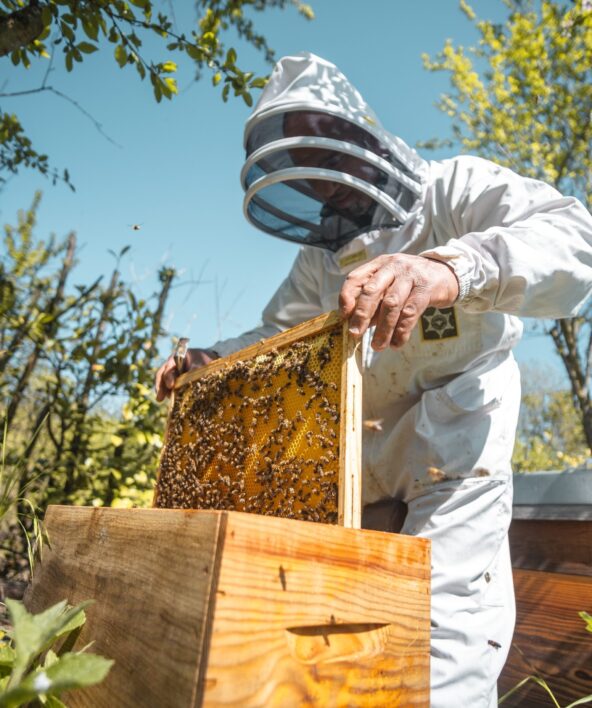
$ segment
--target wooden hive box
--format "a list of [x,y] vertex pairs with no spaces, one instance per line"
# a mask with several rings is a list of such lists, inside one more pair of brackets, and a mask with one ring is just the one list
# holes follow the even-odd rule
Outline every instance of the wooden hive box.
[[361,377],[359,348],[338,316],[330,313],[181,377],[172,403],[153,510],[50,507],[46,521],[51,540],[28,596],[28,605],[36,612],[65,597],[70,603],[96,598],[79,642],[95,641],[94,649],[117,662],[104,684],[72,695],[68,705],[98,708],[116,706],[232,706],[241,707],[429,706],[430,543],[424,539],[360,530]]
[[155,507],[235,510],[302,520],[335,523],[359,529],[361,516],[361,356],[359,343],[348,334],[347,326],[336,313],[328,313],[180,377],[170,410],[155,497]]
[[94,640],[93,650],[116,661],[104,683],[66,696],[68,706],[182,708],[200,706],[272,707],[397,706],[429,706],[430,568],[429,540],[237,512],[152,509],[96,509],[80,507],[50,507],[45,518],[51,543],[36,571],[26,601],[30,610],[38,612],[66,597],[71,604],[94,597],[77,647]]
[[[511,650],[499,681],[498,692],[501,696],[512,689],[528,676],[535,675],[545,680],[560,705],[564,706],[592,693],[592,638],[579,614],[582,610],[592,614],[592,507],[584,504],[546,505],[514,508],[514,515],[510,531],[510,541],[517,609],[516,626]],[[511,708],[522,706],[537,708],[552,705],[550,695],[534,681],[529,681],[502,704]]]

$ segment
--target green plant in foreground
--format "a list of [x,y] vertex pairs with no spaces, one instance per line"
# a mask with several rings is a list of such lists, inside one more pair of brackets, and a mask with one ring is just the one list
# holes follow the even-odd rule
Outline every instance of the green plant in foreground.
[[586,623],[586,629],[587,631],[592,633],[592,616],[590,615],[586,612],[583,611],[579,613],[580,618]]
[[[24,537],[26,541],[29,564],[32,573],[34,562],[34,548],[40,556],[44,544],[48,539],[43,523],[39,518],[36,507],[24,494],[34,479],[19,490],[19,479],[26,461],[24,457],[20,457],[15,463],[9,464],[6,459],[7,449],[7,440],[8,426],[5,418],[2,442],[2,449],[0,455],[0,523],[11,511],[16,510],[16,519],[23,532]],[[34,441],[40,429],[36,429],[31,439]],[[25,526],[26,521],[30,522],[31,532]]]
[[[63,601],[36,615],[30,614],[19,600],[6,599],[6,606],[9,612],[11,627],[0,632],[0,708],[14,708],[34,701],[50,708],[59,708],[64,705],[59,697],[62,692],[91,685],[100,682],[107,674],[113,662],[100,656],[86,653],[85,648],[77,652],[72,650],[79,631],[86,619],[84,609],[92,600],[70,607]],[[15,513],[26,539],[31,570],[33,569],[33,545],[39,552],[47,536],[34,504],[22,493],[27,491],[28,485],[18,485],[20,471],[24,463],[24,456],[11,463],[7,462],[7,427],[5,423],[0,458],[0,521],[10,513]],[[24,520],[31,522],[33,540],[25,525]]]
[[[35,479],[24,485],[20,485],[19,481],[26,463],[24,456],[20,456],[17,460],[7,460],[7,442],[8,426],[5,418],[2,440],[2,449],[0,455],[0,535],[9,532],[11,523],[15,521],[22,532],[21,537],[26,548],[30,572],[33,572],[35,551],[40,557],[44,544],[49,540],[42,521],[38,515],[38,509],[26,494],[30,485]],[[36,430],[31,438],[33,442],[40,430]],[[19,550],[17,544],[14,550]]]
[[[65,705],[59,698],[62,692],[93,685],[103,680],[112,666],[112,661],[98,655],[86,653],[87,646],[77,652],[71,650],[79,631],[86,619],[84,610],[92,601],[84,602],[72,608],[63,601],[36,615],[30,614],[21,603],[15,600],[6,600],[13,628],[0,635],[0,708],[15,708],[35,700],[50,708],[59,708]],[[63,639],[58,650],[55,645],[58,639]]]
[[[562,708],[556,699],[551,689],[547,683],[542,677],[535,675],[529,675],[506,693],[499,699],[498,704],[499,705],[506,701],[508,698],[518,691],[526,684],[530,681],[533,681],[546,691],[550,698],[553,706],[557,708]],[[574,708],[575,706],[592,703],[592,694],[578,699],[563,707],[564,708]],[[592,616],[586,612],[582,611],[578,613],[581,619],[585,622],[587,631],[592,632]],[[517,646],[515,648],[522,654],[521,650]]]

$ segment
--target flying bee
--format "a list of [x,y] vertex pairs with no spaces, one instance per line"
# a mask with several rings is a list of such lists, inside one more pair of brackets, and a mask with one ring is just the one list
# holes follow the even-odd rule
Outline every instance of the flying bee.
[[383,419],[368,419],[363,421],[363,428],[370,431],[381,432],[383,431],[382,423],[383,425]]

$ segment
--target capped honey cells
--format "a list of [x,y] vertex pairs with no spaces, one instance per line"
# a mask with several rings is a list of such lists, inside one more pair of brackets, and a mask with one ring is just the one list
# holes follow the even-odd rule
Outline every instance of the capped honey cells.
[[337,523],[338,510],[339,450],[342,351],[343,347],[342,325],[338,322],[330,328],[253,358],[236,361],[200,377],[178,390],[170,414],[155,497],[155,506],[167,508],[234,510],[303,520]]

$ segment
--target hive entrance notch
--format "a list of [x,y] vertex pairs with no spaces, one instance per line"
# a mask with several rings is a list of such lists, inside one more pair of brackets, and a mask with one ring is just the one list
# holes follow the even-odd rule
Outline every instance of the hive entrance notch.
[[155,507],[170,508],[235,510],[359,528],[361,511],[361,349],[337,313],[328,313],[179,377],[170,410],[155,497]]

